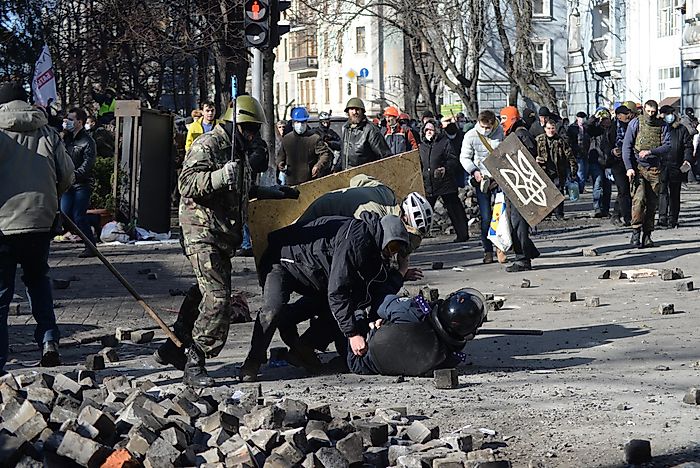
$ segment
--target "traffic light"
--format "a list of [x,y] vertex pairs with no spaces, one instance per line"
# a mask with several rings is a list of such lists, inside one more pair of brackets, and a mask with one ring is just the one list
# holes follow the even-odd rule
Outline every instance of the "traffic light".
[[280,37],[290,31],[290,27],[288,24],[284,25],[280,25],[279,22],[281,18],[281,13],[291,7],[291,1],[281,0],[270,0],[270,32],[269,47],[273,48],[278,46],[280,43]]
[[263,49],[268,46],[270,39],[270,0],[246,0],[244,6],[244,24],[245,46]]

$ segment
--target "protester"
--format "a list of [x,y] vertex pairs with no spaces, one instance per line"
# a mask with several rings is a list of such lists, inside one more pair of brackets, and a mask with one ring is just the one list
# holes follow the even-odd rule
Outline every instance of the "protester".
[[32,314],[37,324],[33,335],[42,353],[40,365],[48,367],[60,365],[59,346],[60,333],[56,323],[50,280],[47,274],[49,270],[48,260],[51,237],[56,226],[59,198],[71,185],[75,176],[74,167],[57,132],[48,126],[46,115],[40,110],[27,103],[27,95],[20,83],[14,82],[0,83],[0,312],[0,375],[5,374],[4,367],[8,360],[9,348],[8,316],[15,289],[15,278],[18,263],[22,268],[22,281],[26,287]]
[[276,165],[278,170],[286,175],[286,185],[297,185],[322,176],[329,172],[333,157],[331,150],[319,135],[308,128],[309,112],[303,107],[295,107],[291,112],[293,131],[283,137],[280,148],[276,156]]
[[410,131],[406,131],[399,123],[399,112],[397,107],[391,106],[384,111],[384,115],[387,120],[387,124],[382,130],[382,132],[392,155],[403,153],[412,150],[418,149],[418,144]]
[[[577,162],[567,141],[558,135],[556,122],[550,119],[546,122],[544,127],[545,133],[536,137],[536,145],[537,149],[535,157],[536,161],[559,189],[564,194],[567,180],[576,180],[577,168]],[[564,200],[555,208],[555,217],[558,219],[564,219]]]
[[189,126],[184,150],[189,151],[194,141],[203,134],[212,131],[216,123],[216,109],[215,104],[211,101],[204,101],[201,106],[201,111],[202,115],[198,118]]
[[348,114],[348,120],[344,125],[341,140],[341,156],[336,167],[333,168],[335,172],[368,163],[390,156],[391,152],[378,127],[369,123],[365,114],[365,107],[363,102],[360,98],[354,97],[349,100],[344,111]]
[[[484,160],[496,149],[504,137],[503,128],[498,124],[495,114],[491,111],[482,111],[477,118],[476,126],[466,133],[460,152],[460,162],[463,168],[474,182],[481,220],[481,241],[484,251],[483,264],[493,263],[493,244],[487,237],[492,217],[492,195],[495,189],[495,182],[492,181],[491,174],[484,164]],[[500,253],[501,261],[505,261],[505,253]]]
[[589,174],[590,158],[589,152],[590,146],[590,135],[588,131],[587,114],[584,112],[578,112],[574,122],[569,125],[567,132],[568,142],[576,159],[578,168],[577,178],[579,186],[579,193],[585,193],[585,185],[588,179]]
[[529,130],[532,136],[536,137],[544,133],[544,126],[546,122],[551,116],[551,112],[548,107],[542,105],[537,112],[538,118],[530,125]]
[[658,118],[658,102],[650,100],[644,103],[644,112],[629,123],[623,145],[623,156],[628,178],[632,184],[632,224],[633,232],[630,242],[632,246],[640,248],[655,247],[650,235],[653,231],[660,187],[661,161],[671,149],[671,133],[664,121]]
[[116,91],[111,88],[107,88],[104,93],[100,93],[94,90],[90,91],[93,98],[99,105],[99,109],[97,114],[99,123],[106,125],[115,118],[116,98]]
[[458,196],[455,176],[461,169],[457,155],[453,151],[449,140],[438,127],[434,120],[429,120],[424,124],[421,137],[421,143],[419,148],[423,178],[427,199],[433,208],[438,198],[442,200],[443,205],[447,211],[457,236],[453,242],[466,242],[469,238],[467,219],[464,207]]
[[622,155],[622,148],[624,139],[628,125],[634,115],[630,109],[623,105],[619,105],[615,110],[616,120],[610,131],[614,129],[615,135],[614,141],[615,143],[610,155],[609,164],[617,190],[616,200],[614,206],[611,222],[615,225],[631,226],[631,202],[630,185]]
[[663,106],[659,111],[659,116],[664,119],[671,135],[671,147],[668,153],[662,158],[661,167],[659,197],[659,215],[657,227],[677,228],[680,210],[681,194],[681,184],[685,181],[692,162],[693,152],[692,136],[682,121],[671,106]]
[[609,111],[605,108],[597,111],[593,118],[587,124],[587,132],[589,136],[588,172],[593,182],[593,205],[594,211],[593,218],[606,218],[610,216],[611,182],[606,175],[609,157],[615,145],[615,135]]
[[88,116],[85,125],[85,130],[90,137],[96,142],[96,156],[103,158],[110,158],[114,156],[114,135],[111,131],[107,130],[106,126],[101,124],[92,116]]
[[341,139],[337,132],[334,131],[331,127],[331,113],[323,111],[319,113],[319,126],[314,130],[329,147],[334,152],[340,152],[341,146]]
[[[72,187],[61,196],[60,204],[62,213],[71,219],[93,245],[95,244],[95,236],[93,232],[86,213],[89,207],[94,177],[93,172],[96,156],[96,143],[87,133],[84,128],[87,118],[85,111],[76,107],[69,110],[63,122],[63,138],[67,152],[71,158],[75,169],[75,178]],[[94,257],[95,253],[86,245],[85,249],[77,256],[81,258]]]

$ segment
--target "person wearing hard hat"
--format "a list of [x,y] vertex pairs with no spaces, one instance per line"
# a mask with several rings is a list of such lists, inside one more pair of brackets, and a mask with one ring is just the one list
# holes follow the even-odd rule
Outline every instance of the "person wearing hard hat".
[[[193,266],[202,298],[198,308],[182,308],[174,327],[175,333],[188,349],[178,348],[170,339],[156,351],[156,360],[163,364],[170,364],[184,370],[184,384],[200,387],[212,386],[213,382],[205,368],[205,358],[218,355],[226,341],[231,318],[231,259],[243,238],[243,225],[246,220],[248,199],[253,198],[298,198],[298,191],[286,186],[261,187],[253,184],[253,173],[267,170],[267,148],[260,135],[260,126],[266,120],[262,107],[254,97],[243,95],[236,98],[235,130],[233,108],[229,108],[222,118],[222,122],[196,140],[187,154],[178,181],[181,198],[179,209],[179,219],[183,235],[185,253]],[[231,149],[234,132],[235,150]]]
[[334,171],[342,170],[371,162],[390,156],[391,151],[377,126],[370,124],[365,114],[365,107],[361,98],[353,97],[347,103],[345,111],[348,115],[348,121],[344,125],[341,140],[341,156]]
[[277,169],[286,174],[286,183],[290,185],[296,185],[324,175],[329,171],[333,158],[331,150],[319,135],[308,128],[309,113],[305,107],[294,107],[291,112],[293,131],[284,136],[276,156]]
[[385,139],[390,149],[392,155],[403,153],[412,150],[418,149],[418,144],[410,131],[406,131],[403,126],[399,124],[399,119],[400,115],[398,109],[393,106],[389,106],[384,112],[387,124],[382,130]]

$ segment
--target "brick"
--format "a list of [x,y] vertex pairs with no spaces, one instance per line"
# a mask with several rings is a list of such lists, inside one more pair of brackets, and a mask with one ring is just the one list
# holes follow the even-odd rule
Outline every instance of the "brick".
[[590,307],[594,308],[600,306],[600,298],[598,297],[587,297],[585,303],[586,307]]
[[694,285],[693,281],[684,281],[679,283],[675,286],[677,291],[685,292],[689,292],[694,290]]
[[652,460],[651,449],[651,443],[647,440],[633,439],[626,443],[624,447],[625,462],[631,465],[637,465],[653,461]]
[[469,452],[473,450],[473,438],[471,434],[457,433],[452,433],[440,439],[445,442],[448,446],[455,450],[458,450],[462,452]]
[[521,288],[530,288],[531,286],[531,281],[527,279],[523,279],[521,283]]
[[25,453],[30,450],[31,444],[25,439],[4,432],[0,432],[0,463],[6,466],[15,466]]
[[373,446],[383,446],[388,441],[388,425],[383,423],[377,423],[366,421],[355,421],[353,424],[362,437],[364,445]]
[[314,452],[323,447],[329,447],[332,445],[330,439],[325,432],[319,430],[315,430],[307,433],[307,438],[308,450],[312,451]]
[[183,396],[179,396],[172,400],[173,404],[173,410],[185,417],[190,418],[198,418],[201,414],[201,410],[196,406],[188,399]]
[[317,420],[321,421],[330,422],[333,418],[331,410],[329,404],[322,404],[307,408],[307,415],[309,420]]
[[439,270],[443,269],[444,265],[444,263],[443,262],[435,261],[436,262],[432,262],[431,269],[434,270]]
[[583,249],[582,251],[582,255],[585,257],[595,257],[599,255],[597,249],[593,248],[589,248],[587,249]]
[[406,432],[406,434],[413,442],[421,444],[439,438],[439,428],[437,424],[430,420],[424,420],[422,421],[414,421],[409,427]]
[[698,388],[691,388],[686,394],[683,399],[683,402],[687,404],[694,405],[700,405],[700,389]]
[[576,292],[564,292],[560,293],[559,298],[562,302],[574,302],[578,299],[577,298]]
[[153,330],[136,330],[131,332],[130,340],[134,343],[139,344],[145,344],[150,342],[153,340],[155,333]]
[[104,356],[97,354],[92,354],[87,356],[85,363],[86,369],[93,371],[97,370],[101,370],[105,369]]
[[398,445],[392,445],[388,447],[388,460],[390,467],[396,464],[399,457],[413,453],[416,450],[410,446]]
[[328,423],[326,431],[330,438],[334,440],[338,440],[342,439],[351,433],[355,432],[355,427],[347,421],[338,418],[334,418],[330,423]]
[[115,335],[105,335],[100,338],[100,342],[103,347],[108,348],[113,348],[118,346],[119,345],[119,341]]
[[117,327],[115,331],[115,336],[118,341],[125,341],[130,340],[131,336],[131,330],[121,327]]
[[205,432],[210,432],[218,428],[223,428],[227,431],[233,433],[237,433],[239,428],[239,419],[234,415],[221,411],[217,411],[212,414],[204,418],[200,418],[198,421],[200,429]]
[[337,449],[329,447],[324,447],[315,452],[315,457],[323,468],[349,468],[349,463]]
[[280,445],[280,436],[279,432],[275,430],[271,430],[261,429],[253,433],[249,439],[249,442],[256,446],[261,450],[265,452],[270,452],[274,448]]
[[129,468],[139,466],[139,462],[131,455],[127,449],[121,448],[122,449],[115,450],[105,461],[100,468]]
[[161,438],[174,447],[180,450],[184,450],[188,446],[189,442],[187,436],[184,431],[177,427],[169,427],[160,433],[160,438]]
[[117,350],[112,347],[106,347],[108,348],[104,348],[101,352],[102,357],[103,356],[105,361],[110,362],[119,362],[119,356]]
[[43,430],[47,428],[46,422],[44,418],[41,414],[37,413],[18,428],[16,432],[15,431],[16,435],[30,441],[34,440]]
[[78,382],[71,379],[63,374],[57,374],[54,379],[53,385],[52,387],[55,392],[59,393],[63,393],[70,394],[74,396],[79,396],[82,389]]
[[156,433],[145,427],[138,425],[140,426],[135,426],[129,431],[128,438],[128,442],[126,446],[127,450],[138,455],[145,455],[148,449],[151,445],[158,437]]
[[306,415],[309,406],[305,403],[297,400],[289,399],[285,399],[277,405],[285,412],[285,416],[283,422],[284,425],[290,427],[297,427],[304,426],[307,420]]
[[273,449],[272,452],[273,455],[278,455],[291,466],[296,466],[304,460],[304,453],[295,446],[288,442],[286,442],[281,445]]
[[362,436],[357,433],[353,433],[338,441],[336,447],[341,454],[347,459],[350,464],[359,463],[363,462],[363,443]]
[[99,432],[101,440],[108,441],[115,433],[115,422],[110,416],[99,410],[91,406],[87,406],[82,409],[77,418],[78,423],[83,424],[88,424],[94,426]]
[[177,449],[160,437],[155,440],[146,453],[144,463],[144,468],[159,468],[173,466],[176,459],[179,457],[180,453]]
[[64,435],[57,451],[58,455],[65,457],[85,467],[99,467],[107,458],[111,454],[112,450],[90,439],[81,436],[75,432],[71,431],[67,431]]
[[389,466],[388,453],[388,448],[384,447],[370,447],[363,453],[363,460],[364,464],[372,467],[379,468],[385,468]]
[[436,369],[434,372],[434,382],[435,388],[440,389],[454,389],[459,388],[459,384],[457,371],[454,367],[449,369]]
[[280,408],[276,406],[266,406],[254,410],[244,416],[244,424],[252,430],[254,431],[260,429],[276,429],[281,428],[285,417],[284,411]]
[[676,313],[675,309],[674,304],[666,303],[662,304],[659,304],[658,309],[658,313],[662,315],[671,315]]

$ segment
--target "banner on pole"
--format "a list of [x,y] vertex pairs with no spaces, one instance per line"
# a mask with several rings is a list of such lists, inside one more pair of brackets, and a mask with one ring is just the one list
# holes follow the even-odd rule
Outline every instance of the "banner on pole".
[[35,104],[46,107],[57,99],[56,87],[56,83],[52,65],[52,61],[49,50],[47,45],[44,45],[35,66],[35,70],[32,82],[32,90]]

